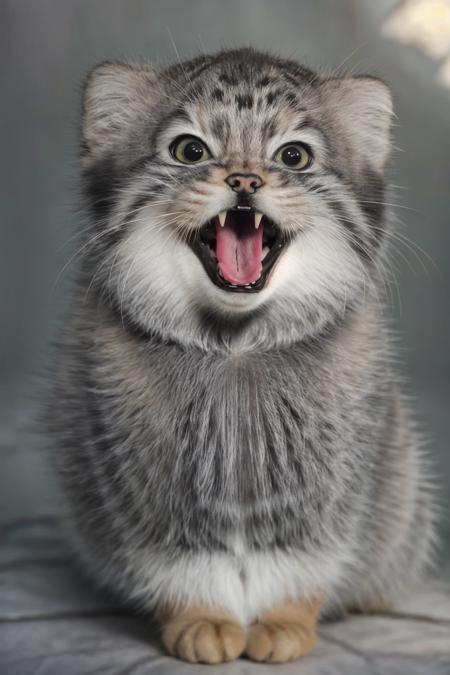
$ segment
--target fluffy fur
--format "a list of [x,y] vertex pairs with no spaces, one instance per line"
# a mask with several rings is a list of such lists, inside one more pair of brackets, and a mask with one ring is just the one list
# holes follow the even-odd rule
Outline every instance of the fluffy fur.
[[[432,507],[424,460],[402,396],[398,393],[389,332],[382,315],[383,262],[386,227],[384,169],[390,148],[391,98],[385,83],[370,77],[324,78],[298,65],[247,49],[206,56],[162,70],[146,65],[102,64],[89,74],[83,98],[82,155],[86,225],[82,242],[85,253],[61,341],[50,413],[56,459],[79,550],[98,579],[147,611],[166,605],[218,607],[244,626],[283,602],[324,597],[325,611],[344,606],[367,607],[391,600],[421,574],[428,559],[433,536]],[[231,172],[246,170],[262,175],[266,183],[255,196],[254,206],[291,235],[291,242],[277,264],[266,288],[257,294],[223,292],[213,284],[185,239],[210,218],[234,205],[235,195],[223,181]],[[197,166],[179,165],[168,152],[172,139],[190,133],[206,141],[214,159]],[[301,174],[274,164],[273,153],[287,141],[301,141],[311,146],[315,162]]]

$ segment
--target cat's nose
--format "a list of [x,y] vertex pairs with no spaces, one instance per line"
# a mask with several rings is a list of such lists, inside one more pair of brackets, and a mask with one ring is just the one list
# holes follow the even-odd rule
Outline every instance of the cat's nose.
[[255,193],[257,189],[264,185],[264,182],[259,175],[252,173],[231,173],[224,181],[231,187],[233,191],[239,194],[251,194]]

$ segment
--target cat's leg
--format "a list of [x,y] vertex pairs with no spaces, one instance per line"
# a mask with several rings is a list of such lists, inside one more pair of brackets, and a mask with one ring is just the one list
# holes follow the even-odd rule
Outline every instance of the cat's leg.
[[316,643],[316,628],[319,614],[323,599],[311,601],[305,600],[301,601],[284,603],[261,615],[256,622],[249,627],[245,654],[254,661],[280,663],[294,660],[309,653]]
[[231,615],[223,611],[201,607],[189,607],[184,609],[172,610],[165,610],[159,614],[162,625],[162,641],[165,647],[170,654],[186,661],[213,664],[235,660],[243,653],[246,643],[246,631]]

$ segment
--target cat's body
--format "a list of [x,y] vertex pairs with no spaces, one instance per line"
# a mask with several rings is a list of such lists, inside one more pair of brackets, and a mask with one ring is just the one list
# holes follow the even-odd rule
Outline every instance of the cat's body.
[[[94,254],[85,261],[65,330],[56,374],[51,423],[57,442],[56,457],[81,552],[99,579],[145,610],[159,610],[165,624],[164,642],[170,651],[186,659],[213,662],[237,657],[243,651],[258,660],[285,661],[309,650],[318,611],[351,606],[365,609],[388,603],[424,570],[433,534],[431,500],[419,444],[396,385],[390,339],[378,293],[381,283],[378,264],[385,226],[382,171],[388,148],[389,96],[377,80],[321,80],[298,66],[244,50],[201,59],[167,71],[159,79],[149,67],[101,66],[87,84],[84,126],[84,166],[93,224]],[[224,209],[233,209],[236,190],[223,185],[229,175],[258,177],[243,209],[254,208],[292,233],[279,261],[274,263],[262,290],[241,293],[205,272],[201,256],[183,240],[183,199],[191,216],[185,228],[196,228]],[[240,214],[233,214],[212,243],[225,278],[246,274],[245,289],[252,287],[252,252],[233,236],[239,225],[255,250],[259,244]],[[180,166],[148,150],[191,132],[193,110],[211,156],[207,167]],[[312,168],[300,174],[261,159],[272,136],[281,136],[271,151],[306,132]],[[349,104],[344,90],[348,83],[370,87]],[[227,258],[226,246],[231,246],[237,262]],[[349,166],[334,167],[336,155]],[[279,114],[280,98],[288,108]]]

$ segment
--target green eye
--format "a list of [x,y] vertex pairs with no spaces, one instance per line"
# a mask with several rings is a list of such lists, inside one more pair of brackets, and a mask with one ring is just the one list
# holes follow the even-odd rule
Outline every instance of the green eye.
[[211,155],[204,143],[197,138],[192,136],[182,136],[173,141],[169,149],[172,155],[176,160],[185,164],[197,164],[210,159]]
[[291,169],[296,170],[304,170],[310,166],[313,158],[310,149],[306,146],[299,143],[291,143],[283,146],[277,151],[274,157],[274,161]]

